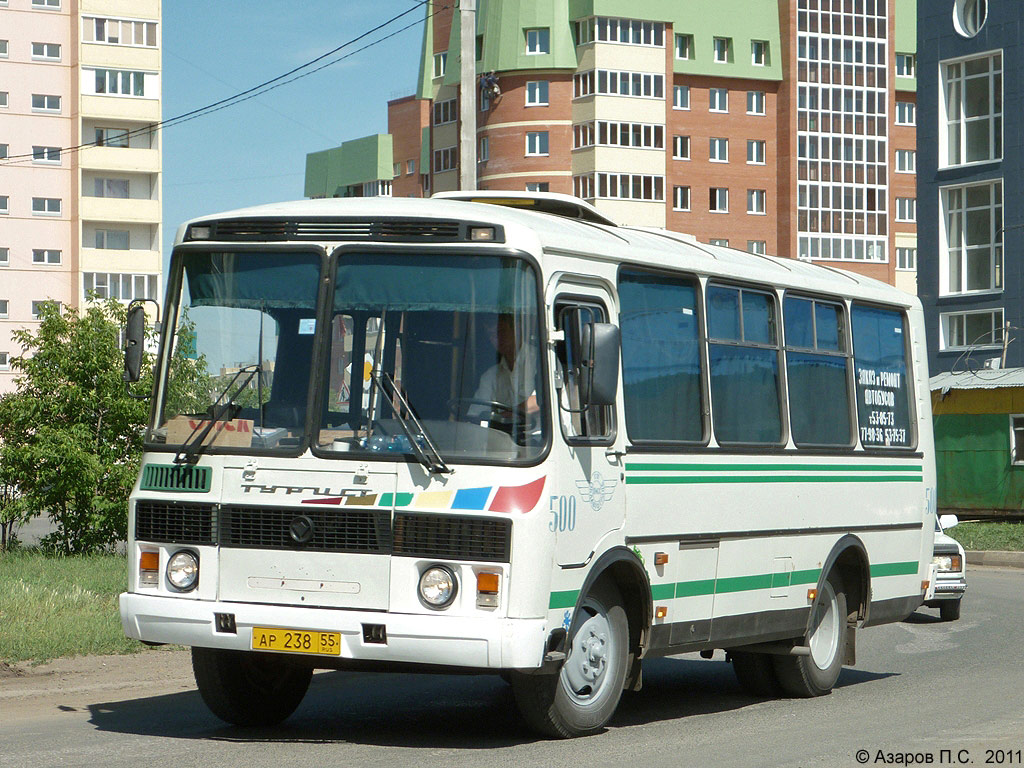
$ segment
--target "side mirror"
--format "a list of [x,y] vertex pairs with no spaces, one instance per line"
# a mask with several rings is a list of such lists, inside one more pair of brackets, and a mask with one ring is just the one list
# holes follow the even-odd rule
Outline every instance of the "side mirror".
[[953,527],[957,525],[959,521],[957,516],[953,514],[944,514],[939,517],[939,523],[942,529],[945,530]]
[[619,370],[620,348],[620,331],[616,325],[608,323],[590,323],[582,327],[581,350],[582,364],[590,373],[582,377],[581,395],[585,405],[606,406],[614,405],[616,399]]
[[140,303],[133,303],[129,308],[127,317],[125,333],[124,362],[123,380],[127,383],[136,382],[140,380],[144,348],[144,339],[146,318],[144,305]]

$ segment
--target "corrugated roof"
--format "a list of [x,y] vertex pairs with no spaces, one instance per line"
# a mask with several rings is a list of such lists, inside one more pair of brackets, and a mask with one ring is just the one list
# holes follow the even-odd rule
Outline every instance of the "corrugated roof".
[[1024,368],[1007,368],[1005,369],[982,369],[974,371],[949,372],[938,374],[930,378],[930,389],[934,391],[952,389],[990,389],[1010,387],[1024,387]]

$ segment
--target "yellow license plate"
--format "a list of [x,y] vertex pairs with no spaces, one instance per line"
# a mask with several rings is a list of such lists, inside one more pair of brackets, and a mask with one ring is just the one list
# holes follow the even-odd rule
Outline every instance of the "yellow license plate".
[[311,631],[281,628],[253,627],[251,644],[252,650],[316,654],[340,656],[341,648],[341,636],[339,632]]

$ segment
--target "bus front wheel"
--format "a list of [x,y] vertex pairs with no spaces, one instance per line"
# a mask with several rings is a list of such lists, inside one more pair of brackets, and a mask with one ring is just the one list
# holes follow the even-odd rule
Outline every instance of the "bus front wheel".
[[776,675],[783,690],[791,696],[808,698],[828,694],[837,681],[842,667],[848,633],[846,596],[837,573],[832,573],[823,583],[812,608],[810,627],[804,643],[811,649],[809,655],[780,656],[774,657]]
[[566,658],[557,674],[535,674],[513,673],[513,689],[518,707],[530,727],[547,735],[562,738],[586,735],[599,731],[612,716],[621,698],[627,670],[628,646],[628,622],[618,589],[608,581],[596,585],[578,607],[571,636],[566,643]]
[[252,652],[192,647],[192,660],[194,675],[202,700],[216,716],[229,723],[241,726],[265,726],[279,723],[292,714],[301,702],[310,684],[313,670],[309,667],[297,665],[280,656]]

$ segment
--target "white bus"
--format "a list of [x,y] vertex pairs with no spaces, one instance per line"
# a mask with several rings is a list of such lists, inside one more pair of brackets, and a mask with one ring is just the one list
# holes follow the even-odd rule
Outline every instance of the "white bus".
[[[614,226],[587,204],[566,196],[473,193],[465,199],[329,199],[270,205],[201,218],[182,226],[174,248],[141,475],[129,501],[129,584],[119,603],[125,632],[144,642],[190,645],[198,690],[214,714],[233,724],[270,724],[287,718],[301,702],[315,668],[475,671],[509,679],[524,720],[543,733],[564,737],[591,733],[608,723],[624,690],[640,688],[642,661],[657,656],[724,649],[743,687],[759,694],[815,696],[830,692],[844,664],[854,664],[856,629],[904,619],[920,605],[930,587],[936,482],[922,312],[917,298],[845,271],[701,244],[679,234]],[[130,312],[126,380],[138,379],[142,307]]]

